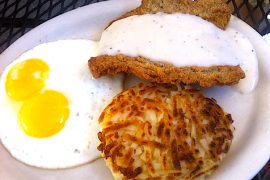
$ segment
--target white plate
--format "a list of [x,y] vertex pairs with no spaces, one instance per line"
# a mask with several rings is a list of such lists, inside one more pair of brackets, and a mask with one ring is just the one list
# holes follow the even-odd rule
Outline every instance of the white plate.
[[[214,97],[218,102],[226,111],[231,113],[235,122],[236,131],[232,146],[229,153],[220,166],[207,180],[247,180],[252,178],[260,170],[270,157],[270,73],[270,48],[260,35],[247,25],[236,18],[233,17],[229,25],[246,35],[252,42],[258,55],[260,76],[258,85],[254,92],[248,95],[243,95],[233,91],[230,87],[213,87],[206,90],[206,95],[210,97]],[[99,40],[102,31],[111,20],[115,19],[124,13],[136,7],[140,4],[140,0],[126,1],[128,0],[114,0],[86,6],[70,12],[53,19],[45,23],[34,29],[22,37],[10,46],[5,52],[0,55],[0,74],[6,66],[8,64],[23,52],[39,44],[62,39],[77,38],[85,38],[95,40]],[[111,180],[113,179],[110,173],[102,159],[86,165],[66,170],[46,170],[27,166],[13,159],[5,149],[0,144],[0,179],[41,180],[67,180],[71,179],[90,180]]]

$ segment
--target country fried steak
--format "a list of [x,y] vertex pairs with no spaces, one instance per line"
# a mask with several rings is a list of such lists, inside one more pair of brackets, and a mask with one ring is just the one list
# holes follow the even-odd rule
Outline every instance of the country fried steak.
[[[154,62],[142,56],[131,57],[118,53],[120,54],[110,56],[106,54],[91,58],[88,62],[89,67],[94,77],[97,78],[108,75],[115,75],[121,72],[125,72],[130,74],[134,74],[140,78],[160,83],[166,83],[175,84],[179,83],[190,84],[196,83],[203,87],[209,87],[213,85],[234,85],[246,76],[244,72],[239,66],[221,66],[201,67],[197,66],[177,67],[169,63],[160,61],[161,62]],[[183,0],[142,0],[141,6],[127,13],[115,21],[134,15],[155,14],[159,12],[170,13],[186,13],[198,16],[212,23],[221,29],[225,29],[230,19],[231,14],[226,4],[220,0],[201,0],[197,1]]]
[[141,57],[130,57],[120,54],[115,56],[103,55],[96,57],[91,58],[88,64],[91,70],[94,77],[97,78],[108,75],[115,75],[122,72],[125,72],[129,74],[132,74],[143,79],[149,80],[160,83],[178,84],[180,82],[187,84],[194,84],[196,83],[203,87],[209,87],[212,85],[232,85],[236,84],[242,78],[246,76],[239,66],[223,66],[201,67],[195,67],[197,66],[179,68],[172,65],[172,64],[165,62],[153,62],[145,58]]
[[131,16],[136,15],[151,14],[155,14],[159,12],[162,12],[170,14],[173,13],[182,13],[195,15],[200,17],[214,24],[218,27],[224,30],[226,27],[229,21],[231,16],[230,11],[226,4],[224,3],[220,0],[197,0],[193,1],[189,0],[142,0],[141,6],[129,12],[128,12],[119,18],[111,22],[109,25],[118,20]]
[[232,142],[234,129],[231,115],[223,111],[215,100],[203,96],[203,91],[174,85],[151,83],[146,84],[139,84],[139,86],[128,89],[117,95],[109,105],[104,110],[99,119],[101,131],[98,135],[101,142],[98,148],[102,153],[102,155],[116,180],[182,180],[186,179],[193,180],[204,179],[205,176],[216,170],[221,161],[229,150]]

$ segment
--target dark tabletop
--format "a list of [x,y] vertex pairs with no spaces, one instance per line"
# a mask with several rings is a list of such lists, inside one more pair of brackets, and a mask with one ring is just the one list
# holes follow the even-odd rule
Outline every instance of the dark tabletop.
[[[50,19],[64,13],[77,8],[90,4],[100,2],[106,0],[0,0],[0,53],[2,52],[15,41],[24,34],[33,28]],[[233,14],[246,22],[252,27],[259,33],[263,35],[270,32],[270,22],[266,17],[270,18],[270,7],[269,0],[223,0],[227,2]],[[252,180],[270,180],[270,174],[269,161],[265,166]]]

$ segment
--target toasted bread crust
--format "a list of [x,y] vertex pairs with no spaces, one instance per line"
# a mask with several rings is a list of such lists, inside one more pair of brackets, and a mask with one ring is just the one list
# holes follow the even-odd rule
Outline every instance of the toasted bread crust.
[[[224,30],[226,27],[229,21],[231,16],[230,11],[226,4],[220,0],[198,0],[200,1],[183,0],[142,0],[142,5],[137,8],[129,12],[128,12],[119,18],[115,20],[116,21],[130,16],[137,15],[150,14],[154,14],[160,12],[169,13],[183,13],[195,15],[200,17],[214,24],[218,27]],[[113,22],[109,23],[112,24],[114,21]]]
[[176,84],[180,82],[187,84],[192,84],[197,83],[203,87],[209,87],[213,85],[233,85],[238,83],[240,79],[245,77],[243,70],[238,66],[223,66],[201,67],[191,66],[193,67],[184,67],[180,68],[176,67],[169,63],[163,62],[153,62],[145,58],[141,57],[130,57],[120,54],[115,56],[103,55],[96,57],[91,58],[88,63],[94,77],[99,78],[106,75],[115,75],[121,72],[125,72],[131,74],[133,74],[143,79],[150,80],[155,82],[162,83]]

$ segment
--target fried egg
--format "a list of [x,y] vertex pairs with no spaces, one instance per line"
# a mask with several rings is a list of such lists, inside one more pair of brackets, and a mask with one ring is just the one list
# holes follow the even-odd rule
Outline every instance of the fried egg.
[[0,83],[0,138],[2,143],[13,157],[26,164],[38,167],[52,169],[62,169],[77,166],[94,160],[101,155],[96,148],[98,144],[96,135],[99,130],[98,119],[102,111],[115,95],[123,90],[123,75],[98,79],[93,78],[88,68],[87,62],[92,53],[91,50],[95,42],[88,40],[78,40],[62,40],[39,45],[21,55],[8,66],[5,69],[1,76]]

